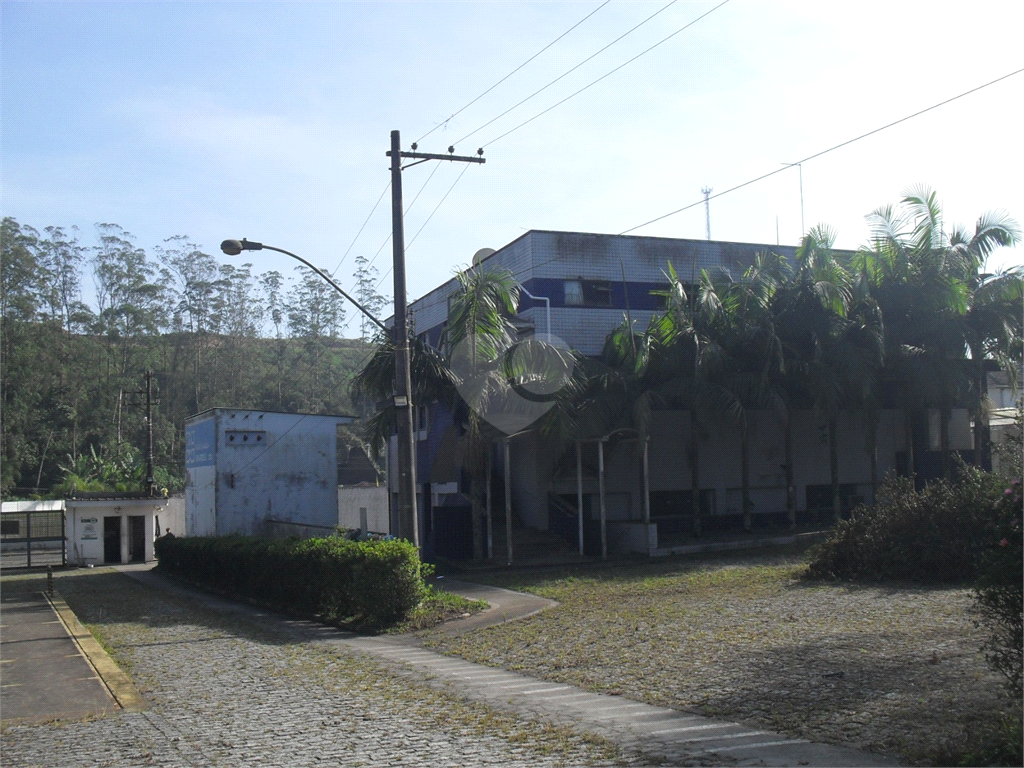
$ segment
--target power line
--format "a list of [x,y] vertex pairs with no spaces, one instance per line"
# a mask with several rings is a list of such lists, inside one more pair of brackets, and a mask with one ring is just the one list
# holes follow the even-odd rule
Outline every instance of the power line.
[[347,250],[330,276],[333,278],[347,257],[375,211],[390,188],[390,180],[378,199]]
[[678,0],[670,0],[669,3],[641,22],[599,50],[541,88],[457,141],[455,145],[461,143],[536,96],[620,41],[667,9]]
[[[470,166],[467,164],[448,190],[428,217],[420,228],[406,246],[407,250],[423,230],[437,211],[445,201],[464,175]],[[378,289],[392,271],[390,267],[381,278],[377,285]]]
[[[405,207],[403,215],[407,215],[415,203],[437,171],[441,164],[439,163],[434,165],[434,168],[409,205]],[[372,266],[375,261],[379,256],[381,252],[391,239],[393,233],[389,233],[372,258],[368,262],[366,267]],[[387,188],[390,189],[390,181]]]
[[611,0],[606,1],[592,11],[546,46],[499,80],[486,90],[415,141],[418,143],[442,126],[447,125],[452,119],[485,96],[506,80],[519,71],[566,36],[608,4]]
[[720,4],[699,16],[684,26],[607,73],[534,116],[482,146],[486,147],[491,145],[544,115],[600,82],[692,26],[729,2],[731,0],[724,0]]
[[617,234],[626,234],[702,204],[707,200],[716,198],[750,185],[779,173],[786,171],[792,165],[798,165],[820,157],[831,152],[865,138],[948,104],[1020,73],[1024,71],[1024,67],[950,98],[851,139],[803,158],[795,163],[789,164],[705,198],[623,231]]

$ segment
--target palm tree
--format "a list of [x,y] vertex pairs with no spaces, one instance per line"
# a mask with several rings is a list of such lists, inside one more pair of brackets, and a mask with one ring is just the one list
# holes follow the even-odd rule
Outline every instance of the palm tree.
[[[476,267],[457,273],[458,288],[450,300],[448,322],[438,350],[416,337],[409,342],[414,402],[420,405],[441,404],[451,412],[458,432],[457,459],[469,475],[473,525],[474,559],[483,558],[483,533],[480,521],[480,482],[485,478],[491,446],[501,433],[501,416],[516,406],[515,391],[542,385],[546,376],[556,376],[573,367],[565,352],[538,340],[527,347],[517,346],[518,335],[511,321],[518,307],[519,285],[510,272]],[[364,426],[365,440],[378,454],[395,428],[395,410],[391,400],[395,371],[393,339],[389,336],[378,338],[376,352],[354,380],[354,394],[385,404]]]
[[[873,425],[877,419],[875,385],[883,354],[881,318],[872,300],[856,289],[852,277],[834,250],[835,232],[824,225],[818,225],[806,234],[796,252],[797,270],[779,293],[778,318],[786,356],[785,379],[790,408],[807,403],[828,425],[833,516],[838,519],[841,512],[838,452],[838,417],[841,412],[859,408],[865,411],[869,425],[869,448],[874,463]],[[787,471],[793,460],[787,451]]]
[[778,385],[778,373],[783,367],[782,347],[771,310],[775,294],[784,276],[785,268],[781,257],[776,254],[758,254],[752,265],[737,282],[726,272],[713,279],[703,273],[698,302],[708,342],[701,354],[702,360],[698,369],[710,386],[700,388],[716,405],[717,412],[738,426],[740,432],[743,527],[748,531],[752,524],[752,505],[750,495],[750,419],[754,410],[785,411],[785,400]]
[[[1015,221],[1000,212],[981,215],[972,236],[959,226],[946,233],[936,193],[923,185],[906,191],[899,210],[887,205],[868,215],[872,240],[858,252],[855,268],[881,309],[886,329],[886,379],[894,386],[906,415],[909,472],[914,474],[913,435],[913,413],[924,407],[937,407],[940,412],[940,436],[944,473],[949,474],[949,420],[953,404],[965,397],[972,385],[966,369],[966,354],[972,343],[964,322],[974,304],[974,293],[981,285],[979,269],[994,248],[1018,243],[1021,231]],[[986,356],[985,325],[982,299],[974,329],[981,334],[973,339],[972,359]],[[980,392],[975,369],[973,388]],[[974,398],[980,409],[981,397]]]

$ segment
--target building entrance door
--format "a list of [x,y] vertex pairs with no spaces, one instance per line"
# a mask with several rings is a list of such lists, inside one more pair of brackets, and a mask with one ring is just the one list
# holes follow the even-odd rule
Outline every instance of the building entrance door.
[[145,549],[146,540],[145,533],[145,516],[131,516],[128,518],[129,530],[129,562],[145,562]]
[[110,564],[118,564],[122,562],[121,557],[121,516],[104,516],[104,562]]

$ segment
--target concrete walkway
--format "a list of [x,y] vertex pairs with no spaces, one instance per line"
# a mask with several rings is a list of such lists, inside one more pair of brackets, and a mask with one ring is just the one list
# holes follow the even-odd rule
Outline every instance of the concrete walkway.
[[[481,701],[501,710],[527,713],[553,723],[567,725],[603,736],[630,751],[635,750],[672,763],[783,766],[892,766],[900,764],[891,758],[790,737],[740,723],[712,719],[610,695],[592,693],[565,684],[553,683],[425,650],[418,635],[364,637],[308,621],[289,620],[276,614],[207,594],[151,570],[151,566],[122,566],[118,570],[148,585],[196,598],[221,610],[239,613],[264,623],[275,623],[293,635],[325,646],[356,650],[417,673],[432,686],[455,691],[468,700]],[[498,588],[445,579],[438,586],[467,598],[487,600],[491,607],[483,613],[447,624],[446,632],[463,632],[527,616],[556,604],[551,600]]]
[[71,720],[106,714],[123,708],[140,709],[145,704],[128,679],[76,619],[70,609],[58,595],[51,599],[41,592],[6,592],[3,596],[0,651],[0,709],[4,725],[62,720]]

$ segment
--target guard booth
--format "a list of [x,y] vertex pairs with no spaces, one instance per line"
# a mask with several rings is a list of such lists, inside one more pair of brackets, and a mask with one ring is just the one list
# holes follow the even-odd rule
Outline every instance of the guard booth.
[[67,561],[64,501],[22,501],[18,502],[3,502],[0,518],[0,565],[3,569],[48,566],[64,566]]
[[69,561],[81,566],[154,561],[155,557],[153,542],[162,530],[159,517],[164,517],[164,528],[168,527],[169,518],[168,507],[171,500],[163,497],[149,497],[144,493],[107,494],[83,494],[81,498],[67,499],[67,528]]

